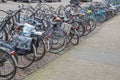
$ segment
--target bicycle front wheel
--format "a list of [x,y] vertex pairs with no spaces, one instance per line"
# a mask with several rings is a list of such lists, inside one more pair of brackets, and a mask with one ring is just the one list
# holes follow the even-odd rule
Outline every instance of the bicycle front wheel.
[[79,35],[77,30],[75,29],[71,29],[69,37],[70,37],[71,44],[76,45],[79,43]]
[[52,43],[50,48],[49,52],[56,53],[58,53],[64,50],[66,46],[67,42],[67,40],[66,36],[65,36],[63,31],[58,30],[57,32],[57,30],[52,32],[52,36],[50,42]]
[[32,44],[31,47],[31,51],[27,53],[20,55],[18,55],[18,62],[17,66],[18,68],[23,69],[29,67],[31,64],[32,66],[32,64],[34,61],[36,52],[36,48],[34,44]]
[[15,76],[17,68],[16,67],[15,61],[13,59],[11,55],[10,55],[6,52],[2,50],[0,50],[0,80],[10,80]]
[[39,37],[36,49],[35,60],[36,61],[37,61],[43,58],[46,53],[45,43],[43,39],[40,37]]
[[97,24],[97,25],[101,25],[103,23],[105,23],[103,22],[107,19],[106,18],[104,14],[103,15],[97,14],[96,13],[93,17]]
[[6,41],[8,37],[7,34],[7,33],[5,29],[3,29],[0,33],[0,39],[1,39]]

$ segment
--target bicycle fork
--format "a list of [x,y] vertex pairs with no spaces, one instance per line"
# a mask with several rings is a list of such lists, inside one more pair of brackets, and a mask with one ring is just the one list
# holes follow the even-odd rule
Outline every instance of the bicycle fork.
[[45,39],[45,44],[47,53],[50,49],[50,41],[51,35],[47,35],[44,39]]

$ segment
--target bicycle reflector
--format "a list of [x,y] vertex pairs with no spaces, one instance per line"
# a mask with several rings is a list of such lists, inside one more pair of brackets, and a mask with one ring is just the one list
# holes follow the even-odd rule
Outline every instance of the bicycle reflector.
[[13,52],[9,53],[13,56],[15,55],[15,51],[11,51]]
[[85,14],[81,14],[81,16],[85,16]]
[[74,29],[77,29],[77,27],[75,26],[71,27]]

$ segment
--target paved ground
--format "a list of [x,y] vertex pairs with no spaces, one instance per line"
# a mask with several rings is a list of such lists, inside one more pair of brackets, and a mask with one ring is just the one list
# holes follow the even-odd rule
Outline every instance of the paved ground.
[[[24,78],[25,78],[24,80],[120,80],[120,38],[120,33],[119,35],[120,29],[120,16],[118,16],[100,26],[93,32],[89,35],[85,37],[81,38],[81,41],[79,45],[71,48],[61,56],[54,54],[48,54],[39,62],[33,63],[35,64],[30,67],[25,70],[18,70],[16,77],[12,80],[21,80]],[[17,9],[16,5],[17,6],[19,4],[26,4],[24,3],[17,3],[9,2],[6,4],[0,3],[0,9],[8,10],[11,9]],[[65,1],[61,3],[47,3],[50,5],[54,7],[56,7],[60,5],[60,4],[64,5],[69,3],[68,2],[67,0],[63,0]],[[34,5],[36,5],[36,3],[31,4]],[[27,77],[25,76],[30,75]]]

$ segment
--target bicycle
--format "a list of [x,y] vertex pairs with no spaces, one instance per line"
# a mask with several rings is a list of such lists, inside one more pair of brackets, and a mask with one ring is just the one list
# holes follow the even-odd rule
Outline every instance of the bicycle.
[[[5,32],[8,32],[9,33],[9,39],[7,40],[8,42],[11,43],[12,40],[14,42],[15,39],[17,39],[18,40],[18,43],[16,43],[16,45],[13,46],[13,48],[16,48],[16,50],[20,50],[19,48],[16,47],[22,43],[19,42],[19,40],[25,41],[21,39],[24,39],[25,38],[25,40],[28,40],[29,41],[29,39],[28,38],[23,37],[20,39],[20,36],[19,35],[16,37],[12,35],[15,35],[16,33],[15,33],[16,28],[14,26],[8,27],[9,29],[6,29],[6,26],[8,24],[9,20],[11,20],[12,19],[12,20],[15,20],[13,19],[14,15],[16,15],[19,12],[19,10],[13,13],[12,15],[10,14],[3,21],[0,28],[0,31],[3,31],[3,30],[9,30]],[[20,54],[23,53],[23,55],[22,56],[20,55],[17,56],[18,57],[18,61],[19,61],[17,67],[19,67],[19,68],[25,68],[31,65],[33,62],[35,57],[36,57],[34,56],[35,52],[32,53],[32,52],[28,52],[28,53],[31,53],[30,55],[32,54],[33,56],[31,56],[31,60],[29,60],[26,57],[28,57],[29,56],[29,54],[26,55],[24,55],[25,52],[24,51],[22,52],[22,50],[21,50],[21,53],[17,52],[17,54]],[[34,49],[33,51],[37,50],[35,49],[34,44],[33,45],[29,45],[29,47],[31,46],[31,48],[29,50]],[[28,60],[28,63],[27,62],[24,65],[21,65],[21,64],[23,64],[23,62],[25,62],[25,60]],[[22,57],[23,62],[20,62],[21,60],[19,60],[21,56]],[[27,49],[27,48],[24,47],[23,49],[24,50],[24,48]],[[31,40],[32,41],[32,39]],[[18,38],[18,39],[17,38]],[[12,46],[12,45],[11,45]],[[24,59],[24,60],[23,60]],[[20,65],[19,65],[20,64]]]
[[18,62],[16,54],[13,48],[10,48],[12,47],[8,45],[5,41],[1,40],[0,41],[0,79],[2,79],[7,80],[5,79],[9,80],[13,78],[15,76],[17,68],[16,66],[17,64],[17,60]]

